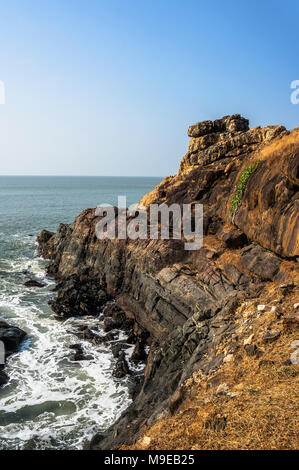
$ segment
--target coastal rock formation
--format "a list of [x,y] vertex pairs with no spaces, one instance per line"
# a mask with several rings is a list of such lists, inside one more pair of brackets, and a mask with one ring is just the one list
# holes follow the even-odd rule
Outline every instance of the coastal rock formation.
[[[97,239],[94,228],[100,219],[93,209],[85,209],[71,225],[60,225],[55,235],[43,230],[39,238],[39,254],[51,260],[47,271],[60,282],[57,287],[58,295],[51,305],[58,316],[97,314],[109,299],[114,299],[106,326],[108,332],[111,324],[120,326],[128,320],[131,339],[136,345],[136,356],[143,355],[144,344],[150,345],[144,377],[133,391],[134,401],[107,433],[92,441],[90,448],[113,449],[136,441],[144,426],[151,426],[159,418],[174,414],[184,400],[184,382],[198,372],[207,377],[229,362],[240,346],[231,342],[227,351],[221,349],[223,343],[237,337],[239,325],[236,321],[236,311],[245,303],[258,298],[267,290],[269,282],[283,283],[298,282],[299,230],[299,129],[289,132],[283,126],[249,129],[249,122],[238,114],[215,121],[206,121],[190,127],[188,133],[191,138],[188,152],[182,160],[179,175],[167,178],[140,202],[148,209],[151,203],[204,204],[204,246],[198,251],[185,251],[183,240]],[[119,358],[117,374],[130,373],[122,352],[114,351]],[[248,351],[254,356],[259,347]],[[205,429],[214,428],[211,423]]]
[[[5,322],[0,320],[0,341],[4,348],[4,360],[12,354],[18,351],[22,342],[23,342],[26,337],[26,333],[24,331],[17,327],[12,326]],[[0,363],[0,387],[8,382],[9,378],[7,374],[3,370],[5,365]],[[2,353],[2,350],[0,350],[0,353]]]

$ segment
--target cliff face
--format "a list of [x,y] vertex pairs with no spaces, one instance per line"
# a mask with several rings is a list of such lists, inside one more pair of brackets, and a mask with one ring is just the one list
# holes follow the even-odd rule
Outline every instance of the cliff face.
[[92,208],[81,213],[70,226],[61,225],[55,234],[43,231],[38,239],[40,253],[51,260],[48,271],[60,281],[57,300],[53,305],[54,311],[61,317],[93,310],[97,311],[111,297],[132,321],[132,334],[137,343],[145,341],[151,345],[143,381],[135,391],[135,401],[105,435],[96,436],[90,448],[113,449],[136,440],[143,426],[151,426],[159,417],[174,413],[185,399],[182,386],[187,379],[199,371],[207,377],[222,367],[232,345],[225,351],[220,348],[225,341],[237,335],[236,310],[246,302],[260,298],[269,286],[298,282],[299,230],[299,130],[288,132],[283,126],[249,129],[247,120],[236,114],[214,122],[206,121],[190,127],[188,133],[191,138],[188,150],[181,163],[179,175],[165,179],[160,185],[142,199],[141,204],[147,207],[152,203],[201,203],[204,207],[204,245],[199,251],[187,252],[181,240],[98,240],[95,234],[95,226],[99,219]]

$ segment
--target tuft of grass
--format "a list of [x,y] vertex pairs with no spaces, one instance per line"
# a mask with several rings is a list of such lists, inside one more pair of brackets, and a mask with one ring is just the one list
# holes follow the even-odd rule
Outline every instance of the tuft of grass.
[[231,216],[233,217],[241,205],[242,203],[242,198],[249,178],[256,170],[261,160],[258,160],[256,163],[249,165],[245,168],[241,174],[237,187],[235,194],[231,202],[230,213]]

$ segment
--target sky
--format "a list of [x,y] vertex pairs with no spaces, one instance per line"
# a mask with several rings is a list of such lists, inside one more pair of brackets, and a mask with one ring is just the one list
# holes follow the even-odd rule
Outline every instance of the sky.
[[255,1],[149,0],[0,0],[0,80],[5,86],[5,104],[0,104],[0,175],[84,175],[111,176],[162,176],[177,173],[180,160],[187,150],[187,126],[202,120],[216,119],[228,114],[239,113],[249,118],[251,127],[281,123],[290,129],[299,125],[299,106],[291,103],[291,82],[299,79],[298,48],[299,2],[286,0]]

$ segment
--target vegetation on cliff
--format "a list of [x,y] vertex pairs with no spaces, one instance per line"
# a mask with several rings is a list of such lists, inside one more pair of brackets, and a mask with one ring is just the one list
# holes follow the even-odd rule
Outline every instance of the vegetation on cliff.
[[247,166],[242,172],[236,189],[234,197],[232,199],[231,203],[230,212],[232,219],[233,219],[236,212],[241,205],[242,203],[242,199],[246,186],[247,182],[249,178],[256,170],[260,161],[259,159],[256,163]]

